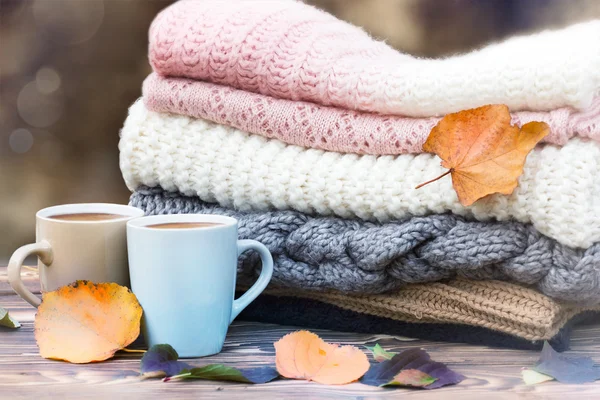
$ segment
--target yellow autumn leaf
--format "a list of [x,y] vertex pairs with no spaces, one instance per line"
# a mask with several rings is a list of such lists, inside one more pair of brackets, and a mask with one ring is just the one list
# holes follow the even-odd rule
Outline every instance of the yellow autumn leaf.
[[44,293],[35,318],[35,337],[42,357],[52,359],[62,360],[74,363],[86,363],[106,360],[131,343],[139,336],[142,309],[135,295],[127,288],[114,283],[103,283],[97,284],[87,281],[78,281],[70,285],[62,287],[55,291]]

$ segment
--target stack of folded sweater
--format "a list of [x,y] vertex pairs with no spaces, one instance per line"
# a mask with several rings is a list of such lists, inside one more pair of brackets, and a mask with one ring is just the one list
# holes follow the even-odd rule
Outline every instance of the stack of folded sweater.
[[[568,346],[569,321],[600,304],[600,140],[600,20],[509,40],[472,53],[439,60],[419,59],[396,51],[353,26],[315,8],[292,0],[179,1],[159,14],[150,28],[149,58],[154,71],[143,84],[143,98],[131,107],[119,141],[122,174],[133,194],[130,203],[150,214],[181,213],[212,213],[237,217],[240,237],[262,241],[274,255],[275,270],[271,287],[240,316],[249,319],[285,324],[514,347],[534,347],[549,339],[560,350]],[[548,123],[552,133],[529,154],[518,186],[512,195],[490,195],[467,207],[460,204],[448,177],[415,191],[415,186],[444,172],[436,155],[422,153],[422,145],[431,129],[444,114],[493,103],[507,104],[517,125],[536,120]],[[247,253],[240,260],[239,285],[248,285],[261,269],[257,254]]]

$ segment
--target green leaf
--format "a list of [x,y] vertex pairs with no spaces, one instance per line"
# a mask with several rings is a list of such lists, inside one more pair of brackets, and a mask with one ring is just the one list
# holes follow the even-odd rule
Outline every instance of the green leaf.
[[543,374],[531,369],[524,368],[522,371],[522,379],[526,385],[532,385],[541,383],[554,380],[554,378],[550,376]]
[[0,308],[0,326],[2,326],[10,328],[16,328],[14,329],[21,327],[21,324],[10,316],[7,310],[6,310],[1,307]]
[[374,347],[365,346],[368,350],[372,352],[374,360],[378,362],[382,362],[386,360],[390,360],[396,353],[389,352],[384,349],[377,343]]
[[175,379],[198,379],[224,381],[231,381],[247,383],[266,383],[280,376],[274,367],[267,367],[238,369],[220,364],[212,364],[201,367],[195,367],[187,363],[178,360],[178,353],[169,344],[159,344],[153,346],[145,353],[140,362],[140,373],[143,378],[150,378],[165,377],[165,382]]
[[238,369],[220,364],[211,364],[205,366],[181,371],[180,374],[170,377],[164,379],[165,382],[175,379],[198,379],[222,381],[230,381],[256,384],[269,382],[280,376],[274,367],[264,367],[248,369]]
[[437,380],[437,379],[424,372],[414,369],[404,369],[399,372],[391,381],[381,386],[402,386],[423,387],[427,386],[431,384]]

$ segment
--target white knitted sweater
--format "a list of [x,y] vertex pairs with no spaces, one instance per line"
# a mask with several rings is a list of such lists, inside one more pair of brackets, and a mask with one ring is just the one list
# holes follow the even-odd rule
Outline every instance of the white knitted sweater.
[[429,154],[390,156],[377,156],[334,153],[294,146],[202,120],[182,116],[149,112],[139,100],[131,107],[121,135],[120,148],[120,166],[127,185],[132,190],[141,185],[153,186],[160,185],[165,189],[199,197],[203,200],[243,210],[294,209],[302,212],[385,221],[416,215],[451,212],[484,220],[494,218],[500,220],[514,219],[532,224],[542,233],[568,246],[585,248],[600,240],[600,144],[582,139],[572,139],[563,147],[548,145],[539,147],[529,155],[517,189],[511,196],[491,195],[466,208],[459,203],[449,176],[415,191],[416,185],[444,173],[437,156]]

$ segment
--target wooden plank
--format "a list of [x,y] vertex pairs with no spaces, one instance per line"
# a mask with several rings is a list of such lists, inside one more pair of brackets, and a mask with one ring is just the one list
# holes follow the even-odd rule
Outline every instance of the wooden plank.
[[[433,391],[398,389],[392,390],[375,388],[356,383],[342,386],[327,386],[310,382],[283,380],[263,385],[248,385],[197,381],[168,383],[138,379],[140,354],[120,353],[113,359],[102,363],[78,365],[46,360],[39,356],[33,333],[35,309],[13,294],[6,280],[6,268],[0,268],[0,304],[24,325],[20,330],[0,329],[0,398],[105,398],[110,395],[119,398],[146,398],[154,396],[171,399],[197,397],[208,398],[233,398],[237,396],[252,399],[305,397],[326,399],[343,397],[368,399],[404,396],[421,399],[458,398],[462,400],[479,399],[510,399],[515,398],[538,399],[568,399],[576,395],[578,399],[597,398],[600,394],[600,384],[566,385],[553,382],[534,386],[523,386],[520,376],[520,368],[534,363],[538,356],[538,352],[510,350],[435,342],[400,340],[391,336],[344,333],[321,330],[314,331],[328,341],[361,346],[378,342],[391,352],[413,347],[423,347],[436,359],[446,363],[452,368],[468,377],[462,384]],[[214,356],[189,361],[194,364],[223,363],[243,368],[274,363],[273,341],[298,328],[255,323],[235,322],[230,328],[223,352]],[[578,327],[572,340],[573,354],[588,355],[600,362],[600,324]],[[28,270],[24,275],[25,284],[33,290],[38,290],[36,273]]]

